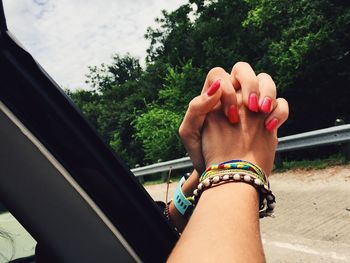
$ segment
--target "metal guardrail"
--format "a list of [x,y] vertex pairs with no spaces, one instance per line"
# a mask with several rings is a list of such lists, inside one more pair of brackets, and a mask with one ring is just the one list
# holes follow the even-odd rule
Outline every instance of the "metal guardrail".
[[283,152],[291,150],[295,150],[304,148],[308,148],[316,146],[320,146],[334,144],[349,142],[350,140],[350,124],[346,124],[348,125],[343,125],[307,132],[289,136],[279,138],[279,143],[277,148],[277,152]]
[[158,173],[168,171],[171,169],[174,170],[192,167],[192,163],[189,157],[185,157],[177,159],[176,159],[164,162],[157,163],[150,165],[131,169],[135,176],[142,176],[150,174]]
[[[277,149],[277,153],[300,149],[333,144],[338,144],[350,142],[350,124],[348,124],[307,132],[293,135],[279,138],[279,143]],[[131,169],[135,176],[144,176],[149,174],[153,174],[168,171],[170,169],[174,170],[188,168],[192,167],[192,163],[189,157],[183,157],[183,158],[157,163],[150,165],[142,167]]]

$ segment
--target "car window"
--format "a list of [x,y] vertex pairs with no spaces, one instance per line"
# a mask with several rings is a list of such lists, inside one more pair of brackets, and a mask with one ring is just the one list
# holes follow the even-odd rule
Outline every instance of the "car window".
[[10,212],[3,209],[0,213],[0,263],[4,263],[15,259],[30,256],[35,254],[35,247],[37,242],[35,240],[17,220]]

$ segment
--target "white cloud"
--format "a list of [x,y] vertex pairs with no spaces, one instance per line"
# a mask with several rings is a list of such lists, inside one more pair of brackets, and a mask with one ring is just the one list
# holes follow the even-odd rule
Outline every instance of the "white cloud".
[[173,10],[188,0],[174,0],[170,1],[162,0],[73,0],[4,0],[5,13],[9,29],[34,57],[61,86],[73,89],[87,87],[84,83],[88,65],[98,65],[104,62],[108,62],[113,53],[124,54],[128,52],[144,61],[148,44],[143,36],[148,26],[155,25],[154,19],[161,14],[161,9]]

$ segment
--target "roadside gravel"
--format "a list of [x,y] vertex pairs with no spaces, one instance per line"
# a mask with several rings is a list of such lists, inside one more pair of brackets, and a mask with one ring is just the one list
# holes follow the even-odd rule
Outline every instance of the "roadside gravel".
[[[261,227],[267,262],[283,262],[287,263],[298,262],[350,262],[350,165],[342,165],[319,170],[292,170],[280,173],[274,173],[270,178],[271,185],[277,199],[277,204],[274,218],[261,219]],[[166,184],[145,186],[154,200],[165,200]],[[171,183],[169,189],[169,196],[171,199],[177,183]]]

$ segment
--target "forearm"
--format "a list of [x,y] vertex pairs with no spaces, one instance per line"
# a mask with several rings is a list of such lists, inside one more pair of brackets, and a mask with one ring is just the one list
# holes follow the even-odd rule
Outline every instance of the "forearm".
[[259,201],[257,191],[252,186],[242,183],[228,183],[207,190],[203,193],[189,222],[179,241],[168,259],[169,262],[265,262],[264,254],[260,234],[258,207]]

